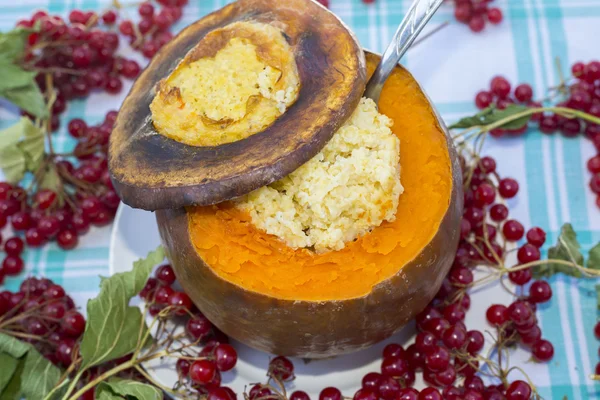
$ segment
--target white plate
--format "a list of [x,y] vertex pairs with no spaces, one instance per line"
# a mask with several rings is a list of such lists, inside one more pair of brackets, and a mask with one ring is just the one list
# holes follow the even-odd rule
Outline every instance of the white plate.
[[[306,363],[299,359],[293,359],[297,379],[288,385],[291,390],[297,389],[306,391],[313,399],[317,399],[320,391],[327,386],[334,386],[340,389],[345,396],[352,396],[360,387],[362,377],[369,372],[379,372],[382,350],[385,345],[392,342],[400,343],[406,348],[414,339],[414,327],[410,325],[397,335],[364,351],[332,359],[313,361]],[[131,270],[134,261],[145,256],[161,243],[153,213],[134,209],[122,204],[116,216],[110,244],[109,269],[111,274]],[[265,381],[268,362],[272,355],[252,349],[238,342],[233,342],[239,357],[236,367],[232,372],[224,373],[222,384],[230,387],[237,393],[239,398],[249,384]],[[491,328],[485,321],[485,311],[491,303],[507,304],[511,303],[511,296],[496,283],[471,291],[471,307],[465,322],[468,329],[476,329],[483,332]],[[173,360],[165,359],[146,366],[150,374],[160,383],[171,388],[178,379]],[[523,352],[522,357],[510,358],[515,362],[526,361],[527,355]],[[486,334],[486,346],[483,351],[486,352],[490,344]],[[423,384],[417,380],[417,388]]]

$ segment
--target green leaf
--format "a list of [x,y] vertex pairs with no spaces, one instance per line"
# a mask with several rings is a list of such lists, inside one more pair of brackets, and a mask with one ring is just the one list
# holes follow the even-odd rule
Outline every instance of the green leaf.
[[19,121],[8,128],[0,131],[0,167],[3,171],[6,178],[9,182],[16,183],[22,179],[26,171],[35,171],[42,161],[44,154],[44,136],[41,130],[36,127],[28,118],[22,117]]
[[25,364],[21,379],[22,383],[21,390],[26,399],[43,399],[58,383],[62,374],[60,369],[45,358],[36,350],[32,347],[25,357]]
[[27,399],[43,399],[57,384],[61,376],[61,370],[55,366],[45,358],[32,346],[8,335],[0,334],[0,350],[12,357],[23,360],[23,365],[22,372],[19,374],[20,386],[18,393],[22,394]]
[[117,397],[105,397],[108,399],[125,397],[127,398],[132,397],[137,400],[162,400],[163,396],[162,391],[155,387],[141,382],[130,380],[112,379],[107,382],[102,382],[97,386],[96,393],[97,399],[102,399],[102,393],[111,392],[111,395],[117,395]]
[[0,168],[3,172],[6,180],[11,183],[17,183],[23,178],[26,171],[26,160],[25,156],[16,145],[14,145],[0,150]]
[[27,29],[20,27],[18,27],[6,33],[0,33],[0,60],[6,61],[11,63],[23,57],[27,42],[28,36],[33,32],[39,30],[39,26],[33,29]]
[[3,368],[0,368],[0,392],[1,394],[7,385],[8,385],[12,378],[14,373],[18,366],[19,360],[6,353],[2,352],[0,355],[0,366]]
[[591,249],[590,249],[587,262],[587,268],[592,269],[600,270],[600,243],[598,243]]
[[595,287],[597,296],[597,307],[600,311],[600,285],[596,285]]
[[129,306],[130,299],[138,294],[145,284],[154,266],[163,261],[164,257],[164,250],[161,245],[154,251],[149,253],[147,257],[134,263],[134,267],[132,271],[116,274],[102,281],[99,295],[95,298],[88,301],[87,308],[88,319],[80,347],[80,353],[82,357],[82,369],[121,357],[132,352],[137,348],[141,329],[143,334],[147,328],[139,308]]
[[[486,126],[500,121],[504,119],[528,110],[528,107],[519,105],[510,104],[505,109],[501,110],[493,107],[489,107],[470,117],[463,118],[454,124],[450,126],[450,129],[465,129],[478,126]],[[531,117],[531,115],[527,115],[501,125],[497,128],[512,130],[521,128],[527,124]]]
[[39,118],[48,118],[48,112],[44,98],[44,97],[34,80],[32,79],[30,83],[27,85],[16,88],[0,91],[0,96],[5,98],[12,103],[22,109]]
[[9,355],[15,358],[20,358],[24,356],[32,347],[28,344],[23,342],[11,336],[1,333],[0,334],[0,351]]
[[[570,261],[582,266],[584,265],[584,258],[580,250],[581,246],[577,240],[577,236],[571,224],[567,223],[562,226],[560,234],[556,245],[552,247],[548,250],[548,259],[556,259]],[[549,277],[557,273],[562,273],[577,277],[581,277],[581,272],[574,268],[564,265],[549,262],[549,263],[535,267],[533,270],[533,274],[536,278],[541,277]]]
[[22,399],[21,384],[21,378],[25,364],[24,359],[18,360],[18,362],[15,370],[12,375],[11,379],[0,393],[0,400],[18,400]]
[[55,192],[59,192],[60,178],[55,167],[50,167],[45,169],[46,170],[44,175],[39,184],[40,187],[44,189],[49,189]]
[[35,79],[36,73],[34,72],[25,70],[19,66],[11,63],[7,63],[6,60],[0,60],[0,75],[7,78],[0,80],[0,93],[7,90],[15,89],[28,86]]

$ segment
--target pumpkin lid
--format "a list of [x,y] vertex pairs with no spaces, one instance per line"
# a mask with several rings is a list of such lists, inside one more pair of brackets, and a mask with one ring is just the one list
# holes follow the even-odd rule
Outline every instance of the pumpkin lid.
[[[132,207],[150,210],[214,204],[235,198],[280,179],[292,172],[319,152],[358,105],[366,84],[366,71],[364,55],[355,37],[334,14],[313,0],[238,0],[190,25],[160,50],[136,81],[121,108],[109,143],[109,168],[115,189],[123,201]],[[231,103],[223,102],[221,88],[240,87],[233,92]],[[228,62],[225,74],[218,67]],[[256,83],[247,76],[258,77]],[[241,76],[239,83],[230,81]]]

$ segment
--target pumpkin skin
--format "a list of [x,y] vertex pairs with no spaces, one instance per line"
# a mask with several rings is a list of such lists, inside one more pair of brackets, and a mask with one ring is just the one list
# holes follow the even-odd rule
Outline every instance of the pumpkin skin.
[[[201,311],[222,331],[233,338],[256,349],[280,355],[308,358],[326,358],[356,351],[366,348],[393,335],[425,308],[438,291],[453,262],[460,235],[459,229],[463,206],[462,176],[457,154],[450,137],[440,117],[436,112],[437,122],[444,132],[452,170],[452,187],[449,206],[436,233],[431,240],[413,260],[398,269],[397,273],[373,287],[370,293],[361,297],[343,300],[319,301],[305,301],[280,299],[244,289],[221,278],[202,260],[191,243],[187,211],[183,208],[157,211],[156,216],[162,241],[180,283]],[[376,61],[379,57],[368,53],[366,58]]]
[[[216,204],[242,195],[280,179],[292,172],[319,152],[358,105],[366,84],[366,71],[364,55],[356,39],[337,17],[314,0],[277,0],[276,6],[272,0],[238,0],[188,26],[157,53],[150,64],[137,79],[122,106],[110,139],[109,150],[109,168],[114,187],[123,202],[135,208],[150,210],[188,206]],[[193,146],[178,142],[158,133],[152,122],[149,107],[156,92],[155,87],[160,80],[167,77],[184,57],[207,33],[239,21],[252,21],[270,24],[281,29],[294,54],[301,83],[298,99],[288,110],[263,131],[241,140],[216,146]]]

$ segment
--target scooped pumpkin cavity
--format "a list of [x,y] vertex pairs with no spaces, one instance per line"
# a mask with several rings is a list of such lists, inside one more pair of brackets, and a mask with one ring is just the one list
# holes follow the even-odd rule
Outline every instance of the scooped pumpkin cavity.
[[[379,283],[391,277],[421,253],[436,234],[450,205],[452,189],[452,171],[446,138],[427,100],[410,74],[398,68],[386,83],[379,104],[379,111],[393,120],[392,132],[400,139],[400,161],[404,191],[399,198],[394,221],[384,222],[356,240],[346,243],[344,249],[320,253],[306,249],[295,249],[287,245],[276,236],[259,229],[252,221],[250,214],[230,202],[214,206],[188,208],[188,219],[190,238],[198,254],[219,277],[251,291],[282,299],[318,301],[351,299],[366,295]],[[376,60],[371,58],[368,69],[373,70]]]
[[158,84],[158,91],[150,106],[154,126],[158,132],[177,141],[196,146],[213,146],[240,140],[262,131],[271,124],[295,102],[299,94],[300,83],[297,67],[291,48],[280,30],[268,24],[252,22],[236,22],[207,34],[196,47],[191,50],[173,72]]

